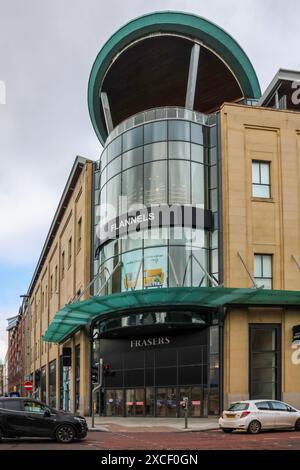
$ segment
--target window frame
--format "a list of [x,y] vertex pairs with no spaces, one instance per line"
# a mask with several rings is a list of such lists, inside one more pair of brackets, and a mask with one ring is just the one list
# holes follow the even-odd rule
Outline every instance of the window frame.
[[[271,185],[271,163],[270,161],[258,160],[252,160],[252,167],[251,165],[252,173],[252,197],[257,198],[267,199],[271,199],[272,198]],[[262,174],[261,169],[262,165],[266,165],[268,168],[268,183],[263,183],[261,182],[262,178]],[[255,186],[268,188],[268,196],[258,195],[255,194]],[[259,167],[259,182],[255,182],[254,179],[254,166],[256,163]]]
[[[266,280],[267,281],[271,281],[271,287],[266,289],[273,289],[273,256],[275,255],[268,253],[254,253],[253,264],[254,262],[253,272],[254,276],[254,281],[262,281]],[[269,257],[271,261],[271,277],[265,276],[264,275],[264,265],[263,261],[264,257]],[[261,276],[256,276],[255,273],[255,257],[259,257],[261,258],[260,262],[261,266]]]

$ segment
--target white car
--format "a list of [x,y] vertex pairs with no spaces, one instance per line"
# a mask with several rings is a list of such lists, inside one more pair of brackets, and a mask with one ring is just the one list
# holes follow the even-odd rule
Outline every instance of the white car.
[[244,430],[251,434],[256,434],[265,429],[292,428],[300,432],[300,411],[289,405],[280,401],[272,400],[248,400],[246,401],[240,401],[231,404],[226,411],[223,411],[219,420],[219,425],[223,432],[230,433],[236,430]]

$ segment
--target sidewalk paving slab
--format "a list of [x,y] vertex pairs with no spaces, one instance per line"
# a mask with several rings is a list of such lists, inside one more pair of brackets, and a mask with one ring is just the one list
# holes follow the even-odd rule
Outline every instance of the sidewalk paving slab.
[[132,417],[103,417],[95,416],[95,428],[91,427],[93,418],[89,417],[86,418],[89,430],[93,432],[163,432],[178,432],[207,431],[219,429],[218,422],[218,418],[214,417],[204,418],[189,418],[188,423],[188,429],[184,428],[185,423],[183,418],[154,418]]

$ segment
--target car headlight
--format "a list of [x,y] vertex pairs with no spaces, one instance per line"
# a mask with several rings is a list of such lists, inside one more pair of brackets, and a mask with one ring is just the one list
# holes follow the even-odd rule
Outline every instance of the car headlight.
[[81,423],[86,423],[86,422],[85,418],[77,417],[75,417],[73,418]]

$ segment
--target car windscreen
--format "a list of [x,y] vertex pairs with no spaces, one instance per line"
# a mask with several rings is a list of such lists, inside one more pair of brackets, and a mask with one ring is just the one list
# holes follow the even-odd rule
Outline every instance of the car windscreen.
[[229,406],[228,411],[243,411],[248,409],[249,407],[249,403],[234,403]]
[[12,400],[7,399],[9,400],[0,400],[0,409],[4,410],[17,411],[21,411],[21,403],[19,400],[15,400],[11,399]]

